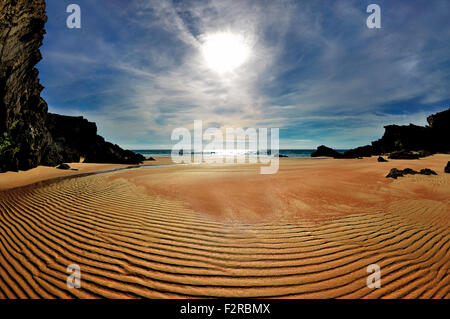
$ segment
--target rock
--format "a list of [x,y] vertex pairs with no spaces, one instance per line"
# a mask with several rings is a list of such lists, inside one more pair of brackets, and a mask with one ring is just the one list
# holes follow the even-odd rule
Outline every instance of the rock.
[[386,178],[390,178],[397,179],[398,177],[402,177],[403,176],[403,172],[402,171],[397,169],[398,168],[395,168],[391,169],[387,176],[386,177]]
[[428,125],[429,123],[430,133],[429,143],[428,147],[424,147],[423,149],[426,150],[443,153],[450,153],[450,139],[448,138],[450,135],[450,107],[448,110],[431,115],[427,119]]
[[316,151],[311,154],[311,157],[325,157],[342,158],[342,154],[340,153],[339,153],[331,148],[322,145],[318,147]]
[[385,126],[385,132],[381,139],[373,142],[371,144],[346,151],[340,158],[354,158],[385,154],[386,153],[409,152],[415,152],[403,159],[414,159],[431,155],[437,153],[450,153],[450,139],[447,137],[450,136],[450,108],[446,110],[429,116],[427,119],[429,125],[424,127],[411,124],[402,126],[396,125],[391,125]]
[[381,156],[379,156],[377,160],[379,162],[389,162]]
[[360,147],[344,152],[343,157],[346,158],[354,158],[369,157],[373,155],[372,146],[368,145]]
[[420,158],[425,157],[427,157],[432,155],[434,154],[430,152],[425,150],[421,150],[416,152],[417,154]]
[[43,86],[39,83],[38,72],[35,66],[41,59],[40,47],[45,33],[44,27],[47,20],[44,0],[1,0],[0,5],[0,171],[11,171],[26,170],[40,165],[55,166],[63,162],[79,161],[80,157],[86,157],[86,161],[90,162],[135,164],[145,160],[142,156],[123,150],[118,146],[107,142],[97,134],[96,124],[79,117],[66,117],[48,113],[48,107],[45,101],[40,96]]
[[402,177],[405,175],[415,175],[420,173],[410,168],[408,168],[401,170],[396,169],[398,168],[392,168],[389,173],[386,177],[387,178],[392,178],[397,179],[398,177]]
[[281,158],[288,158],[288,156],[287,155],[279,154],[278,153],[278,157]]
[[146,160],[149,161],[157,161],[152,157],[147,157]]
[[423,168],[420,172],[420,174],[425,175],[436,175],[438,174],[434,171],[430,169],[426,168],[424,170]]
[[403,175],[414,175],[419,174],[419,172],[414,170],[410,168],[407,168],[402,170]]
[[416,153],[410,152],[412,151],[400,150],[402,151],[393,152],[387,157],[390,159],[406,159],[408,160],[419,159],[419,155]]
[[82,117],[65,116],[56,114],[49,113],[47,119],[47,126],[56,145],[58,151],[66,161],[78,162],[82,156],[85,158],[84,163],[107,163],[130,164],[138,164],[144,161],[145,157],[130,151],[121,149],[119,146],[105,141],[103,137],[97,135],[97,127],[95,123],[88,121]]
[[444,169],[445,173],[450,173],[450,162],[449,160],[445,168]]
[[43,38],[45,33],[44,26],[47,20],[44,0],[31,1],[27,0],[3,0],[0,4],[0,171],[9,171],[26,170],[41,164],[45,165],[54,166],[63,161],[56,151],[51,137],[45,125],[45,120],[48,108],[46,102],[39,96],[43,88],[39,82],[38,71],[35,66],[41,59],[39,48],[42,44]]
[[414,175],[418,174],[425,175],[437,175],[437,173],[436,172],[432,170],[427,168],[423,169],[419,172],[414,170],[410,168],[406,168],[402,170],[398,170],[397,168],[392,168],[389,173],[386,177],[387,178],[392,178],[396,179],[405,175]]
[[59,165],[55,168],[63,170],[68,170],[72,168],[67,164],[62,163],[62,164]]

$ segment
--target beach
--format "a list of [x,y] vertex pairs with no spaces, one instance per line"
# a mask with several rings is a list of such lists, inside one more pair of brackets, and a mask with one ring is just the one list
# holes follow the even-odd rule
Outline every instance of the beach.
[[[341,159],[321,158],[313,159],[281,158],[278,174],[260,175],[260,164],[227,164],[170,165],[170,158],[158,158],[143,165],[164,165],[155,167],[122,165],[70,163],[77,171],[64,171],[49,167],[39,167],[26,172],[0,174],[0,298],[198,298],[221,297],[279,298],[450,298],[450,175],[443,172],[450,155],[439,154],[416,160],[393,160],[380,164],[375,157],[360,159]],[[395,179],[385,177],[392,168],[433,169],[438,175],[409,175]],[[68,289],[66,282],[68,275],[67,266],[77,264],[81,271],[81,289]],[[367,286],[367,266],[377,264],[381,270],[381,287],[376,289]]]

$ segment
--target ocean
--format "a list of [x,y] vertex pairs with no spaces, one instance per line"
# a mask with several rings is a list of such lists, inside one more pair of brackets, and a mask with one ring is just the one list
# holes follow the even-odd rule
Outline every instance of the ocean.
[[[316,150],[314,149],[280,149],[278,154],[284,155],[290,157],[307,158]],[[148,156],[155,157],[170,157],[172,152],[170,149],[158,150],[146,149],[148,150],[134,150],[132,151],[136,153],[148,157]],[[347,150],[336,150],[341,153],[342,153],[346,151]]]

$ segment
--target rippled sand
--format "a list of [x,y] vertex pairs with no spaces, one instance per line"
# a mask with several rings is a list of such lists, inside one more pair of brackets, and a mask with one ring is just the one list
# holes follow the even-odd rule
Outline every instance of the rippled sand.
[[[207,165],[142,168],[58,180],[0,192],[0,298],[125,298],[238,297],[340,298],[450,298],[450,184],[450,174],[445,174],[443,169],[450,156],[438,155],[426,159],[380,163],[373,158],[361,160],[342,160],[322,159],[312,160],[282,159],[278,175],[260,175],[256,165]],[[409,176],[395,180],[384,178],[391,167],[420,169],[427,167],[435,170],[439,176]],[[79,265],[82,273],[81,289],[67,289],[67,267],[70,263]],[[366,286],[367,266],[375,263],[381,267],[381,289],[370,289]]]

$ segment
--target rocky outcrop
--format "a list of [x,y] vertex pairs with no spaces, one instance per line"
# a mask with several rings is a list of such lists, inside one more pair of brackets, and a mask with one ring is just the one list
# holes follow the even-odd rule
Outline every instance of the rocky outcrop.
[[444,169],[445,174],[446,173],[450,173],[450,161],[448,161],[448,162],[445,168]]
[[393,152],[387,157],[390,159],[405,159],[407,160],[418,159],[420,158],[419,154],[415,152],[402,150],[402,151]]
[[386,159],[381,156],[379,156],[377,160],[379,162],[388,162]]
[[26,169],[40,165],[55,165],[62,160],[56,152],[50,135],[45,125],[46,121],[47,103],[39,96],[43,87],[39,84],[38,71],[35,66],[41,59],[39,48],[42,44],[45,24],[47,20],[45,12],[45,4],[43,0],[30,1],[26,0],[11,1],[7,0],[0,3],[0,171]]
[[[48,108],[46,102],[39,96],[43,88],[39,82],[38,71],[35,66],[41,59],[40,48],[45,33],[44,26],[47,20],[44,0],[1,0],[0,5],[0,172],[10,170],[14,171],[25,170],[41,165],[55,166],[63,162],[78,161],[80,156],[92,161],[100,160],[115,163],[138,163],[142,158],[129,151],[125,151],[116,145],[107,142],[96,134],[96,125],[77,118],[61,117],[48,115]],[[69,121],[75,122],[77,130],[59,129]],[[90,139],[83,140],[87,135]]]
[[437,153],[450,153],[450,139],[447,137],[450,136],[450,109],[429,116],[427,119],[429,125],[424,127],[411,124],[406,126],[391,125],[385,126],[385,132],[382,138],[368,145],[349,150],[341,154],[323,145],[319,147],[315,153],[320,153],[325,150],[327,154],[332,154],[336,152],[336,156],[330,155],[322,155],[325,156],[332,156],[336,158],[351,158],[368,157],[376,155],[390,154],[389,158],[394,159],[415,159],[431,155]]
[[145,157],[139,154],[135,154],[134,152],[121,149],[119,146],[105,141],[103,137],[97,135],[97,127],[95,123],[88,121],[82,117],[65,116],[56,114],[49,113],[47,116],[47,126],[54,141],[58,153],[63,157],[65,162],[79,162],[81,158],[84,158],[84,162],[91,163],[110,163],[137,164],[145,160]]
[[368,157],[372,156],[372,146],[368,145],[364,146],[363,146],[344,152],[344,154],[341,154],[341,158],[353,158]]
[[410,168],[405,168],[407,169],[400,170],[396,168],[394,168],[390,170],[390,171],[386,177],[386,178],[390,178],[397,179],[398,177],[402,177],[406,175],[414,175],[418,174],[425,175],[436,175],[438,174],[434,171],[428,168],[423,169],[419,172],[414,170]]
[[342,156],[342,154],[336,151],[331,148],[322,145],[318,147],[316,151],[311,154],[311,157],[328,157],[341,158]]

